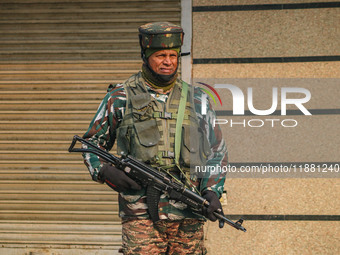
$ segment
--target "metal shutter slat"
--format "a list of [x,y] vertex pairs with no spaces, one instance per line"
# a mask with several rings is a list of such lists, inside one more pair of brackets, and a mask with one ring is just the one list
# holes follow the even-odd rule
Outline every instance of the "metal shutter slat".
[[86,131],[109,84],[121,83],[132,74],[140,70],[141,64],[137,27],[147,22],[165,20],[179,24],[181,7],[179,0],[152,0],[148,1],[136,0],[75,0],[69,1],[53,0],[15,0],[2,2],[0,12],[1,35],[0,42],[0,246],[9,254],[20,249],[28,254],[34,248],[48,249],[58,248],[74,250],[85,249],[96,251],[111,251],[116,255],[121,243],[121,228],[118,213],[118,202],[117,193],[113,192],[109,187],[93,182],[79,154],[71,154],[66,152],[74,134],[82,135]]

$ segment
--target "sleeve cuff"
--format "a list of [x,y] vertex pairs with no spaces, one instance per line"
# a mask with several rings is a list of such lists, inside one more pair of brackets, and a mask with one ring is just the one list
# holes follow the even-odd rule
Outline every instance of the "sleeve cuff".
[[205,191],[212,191],[216,193],[218,198],[221,198],[222,194],[220,192],[219,193],[217,189],[211,187],[207,187],[205,188],[201,191],[202,195]]

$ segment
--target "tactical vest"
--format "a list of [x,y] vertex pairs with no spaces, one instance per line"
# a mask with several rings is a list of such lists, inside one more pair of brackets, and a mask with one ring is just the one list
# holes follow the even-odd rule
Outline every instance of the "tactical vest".
[[[182,87],[182,83],[178,80],[170,93],[166,103],[160,102],[149,94],[144,80],[141,76],[141,72],[130,77],[124,84],[127,99],[124,117],[117,130],[117,152],[122,155],[131,155],[138,159],[155,167],[160,167],[166,170],[175,170],[175,134]],[[182,134],[179,163],[182,170],[187,174],[192,166],[198,165],[201,166],[206,164],[206,161],[211,152],[210,145],[205,135],[199,125],[199,121],[195,110],[194,99],[194,86],[189,86],[182,127]]]

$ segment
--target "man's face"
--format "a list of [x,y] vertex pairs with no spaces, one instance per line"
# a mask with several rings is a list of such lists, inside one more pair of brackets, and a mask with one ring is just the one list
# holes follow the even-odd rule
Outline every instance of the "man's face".
[[174,73],[176,71],[178,63],[178,55],[177,51],[173,50],[161,50],[152,54],[148,59],[149,64],[153,71],[161,75],[170,75]]

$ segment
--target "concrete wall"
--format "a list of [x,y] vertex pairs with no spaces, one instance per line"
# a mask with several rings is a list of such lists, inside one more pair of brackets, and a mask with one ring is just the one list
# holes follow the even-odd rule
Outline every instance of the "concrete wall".
[[[221,126],[228,145],[230,163],[239,169],[241,165],[279,164],[294,165],[320,163],[334,166],[340,162],[339,137],[340,105],[339,76],[339,4],[315,5],[322,1],[292,0],[277,1],[271,0],[251,1],[193,0],[193,82],[201,81],[213,85],[217,83],[227,83],[239,86],[246,97],[248,87],[252,87],[254,92],[254,106],[259,109],[268,109],[271,104],[272,87],[278,87],[280,97],[280,87],[300,87],[308,89],[313,97],[304,105],[313,115],[305,117],[296,106],[289,107],[288,116],[280,116],[280,99],[277,113],[271,116],[257,116],[249,113],[246,105],[246,116],[233,116],[231,112],[233,108],[231,92],[221,89],[217,90],[222,98],[223,105],[217,104],[215,108],[220,119],[227,119],[229,123]],[[207,246],[211,254],[339,254],[339,180],[339,173],[309,173],[303,172],[299,175],[273,175],[230,174],[226,182],[227,198],[224,202],[224,212],[234,219],[239,215],[244,215],[247,234],[227,227],[218,230],[218,223],[208,223],[207,228]],[[230,126],[230,120],[247,123],[251,119],[263,120],[268,119],[295,119],[298,123],[297,127],[289,128],[267,125],[257,128],[240,125]],[[281,4],[281,10],[275,9]],[[248,10],[241,10],[239,5]],[[295,93],[292,97],[300,96]]]

